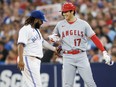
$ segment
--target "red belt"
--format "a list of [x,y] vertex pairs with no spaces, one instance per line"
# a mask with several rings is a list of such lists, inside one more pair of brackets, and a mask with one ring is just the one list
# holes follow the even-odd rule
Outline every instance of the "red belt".
[[67,54],[77,54],[81,52],[85,52],[84,51],[78,50],[71,50],[69,51],[65,51],[62,53]]

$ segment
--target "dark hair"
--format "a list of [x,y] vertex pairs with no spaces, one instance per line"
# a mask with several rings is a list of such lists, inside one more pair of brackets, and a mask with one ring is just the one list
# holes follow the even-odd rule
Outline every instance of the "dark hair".
[[24,24],[25,25],[29,25],[27,24],[33,25],[34,23],[35,18],[34,17],[31,17],[27,18]]
[[[75,15],[76,12],[74,11],[73,15]],[[69,10],[71,12],[74,10]],[[62,11],[62,15],[63,17],[63,13]]]
[[[74,11],[73,15],[75,15],[75,11]],[[70,10],[71,13],[73,10]]]

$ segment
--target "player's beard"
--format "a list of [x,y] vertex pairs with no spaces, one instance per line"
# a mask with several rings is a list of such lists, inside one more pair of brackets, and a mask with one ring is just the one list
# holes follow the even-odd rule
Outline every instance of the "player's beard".
[[39,29],[41,25],[41,23],[40,25],[37,21],[37,24],[36,22],[34,27]]

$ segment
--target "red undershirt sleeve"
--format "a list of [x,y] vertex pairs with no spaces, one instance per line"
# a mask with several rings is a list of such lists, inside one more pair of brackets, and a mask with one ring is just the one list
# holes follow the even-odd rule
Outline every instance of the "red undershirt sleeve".
[[94,35],[90,38],[94,43],[102,52],[105,51],[104,47],[103,46],[99,39],[96,35]]

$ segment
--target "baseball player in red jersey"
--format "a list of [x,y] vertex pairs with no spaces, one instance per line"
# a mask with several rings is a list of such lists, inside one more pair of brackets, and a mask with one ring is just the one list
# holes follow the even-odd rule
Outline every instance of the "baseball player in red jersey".
[[65,19],[59,22],[58,23],[53,31],[53,34],[48,37],[53,41],[59,41],[59,37],[61,40],[61,44],[63,52],[63,80],[64,84],[63,87],[73,87],[74,80],[76,72],[77,69],[79,73],[82,78],[87,86],[88,87],[97,87],[95,82],[94,81],[92,74],[91,67],[90,69],[90,64],[86,53],[87,43],[87,37],[89,37],[103,53],[103,59],[105,60],[106,64],[110,64],[111,60],[111,59],[98,38],[95,34],[95,33],[87,22],[78,18],[75,17],[75,8],[76,8],[72,3],[68,2],[67,2],[63,4],[61,12]]
[[32,11],[30,16],[25,22],[24,26],[20,29],[19,33],[18,42],[18,56],[19,54],[18,61],[18,66],[22,73],[23,78],[23,82],[21,87],[42,87],[41,79],[40,74],[40,67],[41,59],[43,56],[43,47],[44,47],[51,50],[56,52],[56,48],[52,46],[46,41],[43,38],[39,30],[40,27],[43,23],[43,21],[46,21],[44,15],[41,11],[37,10],[38,11],[34,10],[36,11]]

